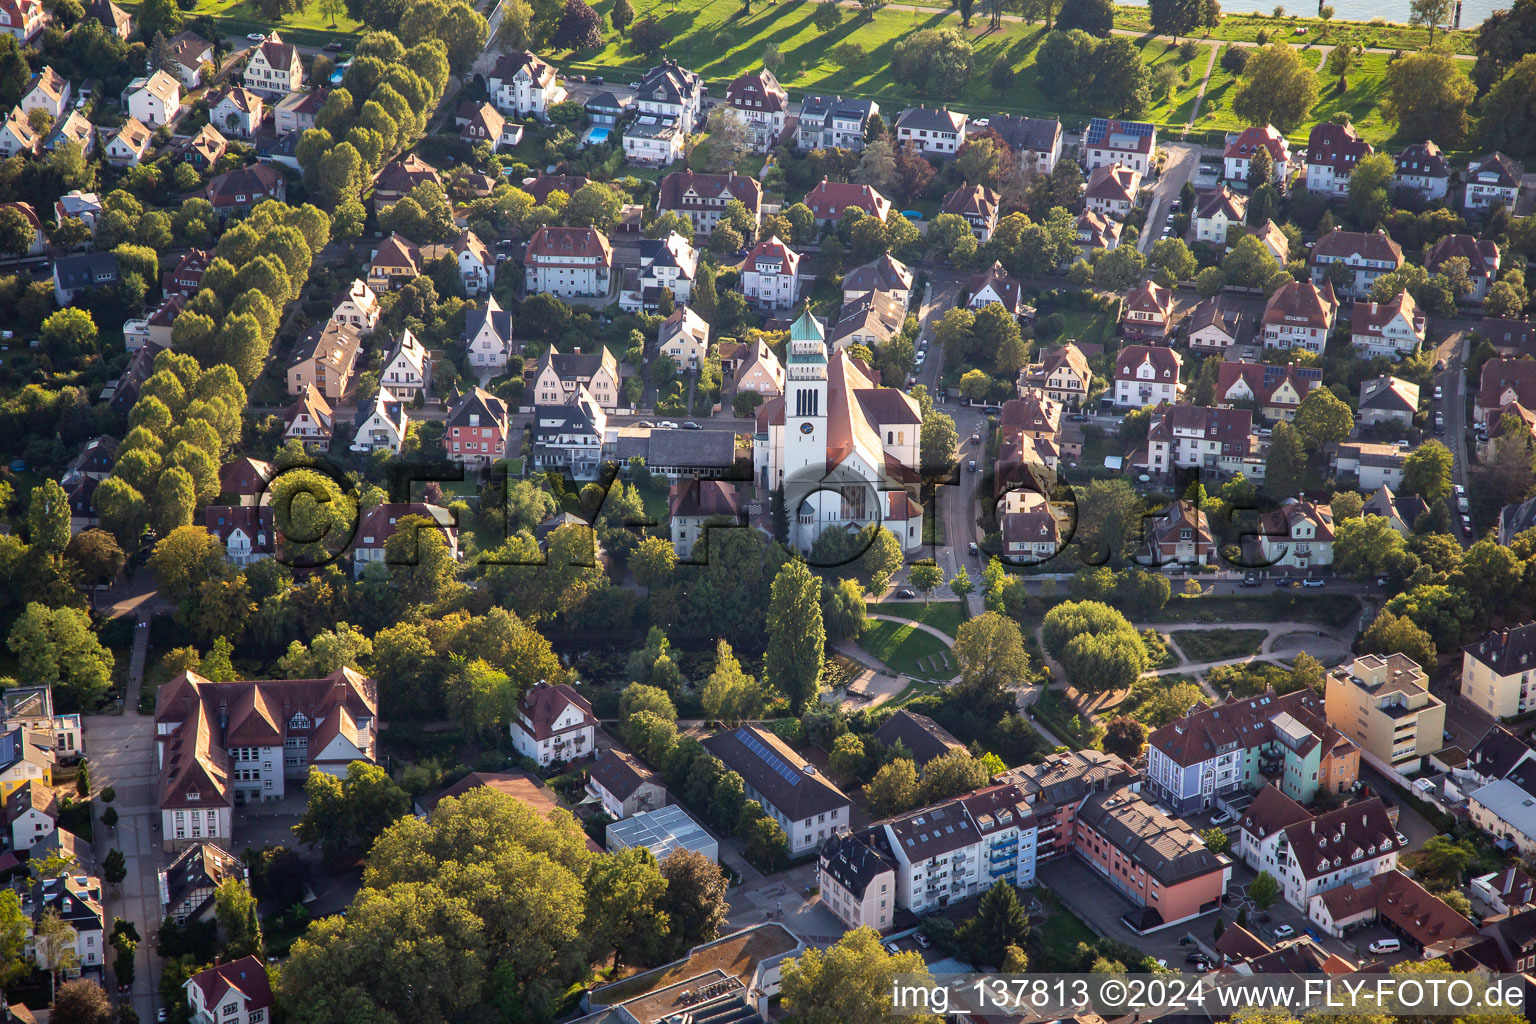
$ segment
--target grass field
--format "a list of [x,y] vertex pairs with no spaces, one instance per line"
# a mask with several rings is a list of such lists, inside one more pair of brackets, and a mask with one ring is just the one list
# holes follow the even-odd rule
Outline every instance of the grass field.
[[907,602],[882,605],[872,603],[868,605],[869,612],[902,617],[928,625],[954,637],[959,627],[968,617],[965,605],[959,601],[936,601],[925,605],[915,602]]
[[1211,45],[1199,45],[1195,59],[1183,61],[1179,45],[1166,41],[1148,40],[1139,45],[1143,60],[1152,72],[1157,73],[1161,67],[1172,64],[1180,76],[1173,92],[1168,98],[1155,102],[1148,112],[1147,120],[1161,124],[1181,125],[1187,122],[1193,102],[1198,94],[1205,68],[1210,58]]
[[[363,30],[361,24],[344,16],[337,18],[334,29],[329,18],[320,13],[319,5],[311,3],[304,10],[283,16],[274,21],[264,16],[258,3],[253,0],[199,0],[195,8],[183,12],[185,17],[192,18],[206,15],[217,19],[221,28],[229,35],[243,35],[252,32],[270,33],[274,28],[290,43],[319,46],[335,40],[350,48]],[[138,2],[128,0],[120,5],[137,17]]]
[[1172,638],[1192,662],[1207,662],[1259,655],[1266,634],[1263,630],[1245,629],[1213,629],[1209,630],[1180,630]]
[[[1411,26],[1334,21],[1326,26],[1320,19],[1289,16],[1277,19],[1265,14],[1239,13],[1225,15],[1209,36],[1195,37],[1201,40],[1256,42],[1261,32],[1267,33],[1268,40],[1331,45],[1346,41],[1362,43],[1368,47],[1420,49],[1428,44],[1428,30]],[[1151,32],[1147,7],[1121,6],[1116,9],[1114,24],[1116,29]],[[1435,43],[1448,39],[1454,52],[1470,54],[1475,52],[1476,31],[1436,32]],[[1296,35],[1293,30],[1300,26],[1308,30],[1305,35]]]
[[[895,673],[924,679],[949,678],[953,673],[954,661],[943,641],[912,625],[888,621],[874,620],[869,623],[859,640],[859,644],[864,650],[884,663]],[[936,663],[941,667],[935,669],[927,667]],[[947,657],[949,668],[944,667]]]

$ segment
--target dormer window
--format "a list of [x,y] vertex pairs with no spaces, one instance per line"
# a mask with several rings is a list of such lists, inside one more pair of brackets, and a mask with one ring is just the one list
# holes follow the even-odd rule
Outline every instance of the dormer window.
[[289,725],[289,729],[301,730],[310,728],[311,722],[309,718],[302,712],[297,712],[290,718]]
[[188,790],[185,794],[185,799],[190,802],[195,802],[200,800],[200,792],[196,790]]

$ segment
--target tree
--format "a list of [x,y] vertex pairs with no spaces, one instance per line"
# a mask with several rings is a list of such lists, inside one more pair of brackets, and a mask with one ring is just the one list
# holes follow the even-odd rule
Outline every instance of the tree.
[[1028,917],[1014,887],[1004,880],[998,880],[981,896],[975,916],[967,921],[957,930],[956,939],[966,950],[968,960],[977,965],[1002,965],[1008,947],[1021,945],[1029,933]]
[[1437,27],[1450,23],[1453,11],[1453,0],[1410,0],[1410,25],[1428,26],[1430,31],[1429,48],[1434,47],[1434,34]]
[[793,710],[798,715],[817,696],[824,659],[825,633],[821,609],[819,584],[802,561],[792,560],[783,565],[773,579],[767,621],[769,644],[763,667],[770,683],[789,696]]
[[943,582],[944,572],[931,560],[914,563],[909,571],[909,579],[912,585],[923,596],[926,604],[933,591]]
[[105,991],[95,980],[78,978],[59,987],[54,1000],[50,1021],[60,1024],[109,1024],[115,1017],[113,1007]]
[[648,964],[659,958],[669,927],[668,915],[658,907],[668,887],[651,850],[637,846],[594,859],[585,879],[587,893],[585,929],[603,960],[611,950],[617,963]]
[[914,762],[909,758],[902,757],[893,760],[880,768],[866,788],[865,793],[872,814],[881,817],[899,813],[918,805],[921,790]]
[[813,24],[824,33],[828,33],[838,25],[840,20],[840,14],[837,3],[832,0],[820,0],[812,16]]
[[31,920],[23,911],[19,894],[13,889],[0,890],[0,981],[9,984],[30,973],[32,966],[26,955],[27,945],[31,930]]
[[929,476],[946,475],[955,467],[958,457],[956,453],[959,443],[959,434],[952,417],[935,409],[924,412],[920,435],[920,460],[923,473]]
[[918,800],[924,803],[931,803],[972,791],[985,785],[991,771],[987,762],[973,757],[967,749],[961,748],[952,750],[940,757],[931,760],[924,766]]
[[1408,554],[1405,539],[1396,532],[1385,518],[1373,515],[1362,518],[1346,519],[1336,518],[1336,531],[1334,547],[1334,570],[1339,574],[1365,580],[1398,568]]
[[257,900],[243,878],[229,877],[220,883],[214,893],[215,915],[231,956],[261,955],[264,946],[257,910]]
[[1178,281],[1186,281],[1194,279],[1199,271],[1199,264],[1182,238],[1171,237],[1154,242],[1150,255],[1149,264],[1158,270],[1158,282],[1167,288],[1172,288]]
[[37,920],[33,932],[33,944],[39,968],[49,971],[54,998],[57,999],[57,987],[59,975],[76,969],[80,966],[77,950],[78,936],[76,930],[61,918],[56,910],[49,906]]
[[661,21],[653,16],[648,15],[634,22],[631,28],[630,37],[630,48],[639,54],[651,56],[663,49],[672,38],[671,34]]
[[36,237],[36,233],[27,217],[15,206],[0,209],[0,252],[15,257],[23,256],[28,253]]
[[90,312],[79,308],[70,307],[53,312],[43,323],[40,331],[42,348],[58,365],[75,365],[96,355],[98,331]]
[[55,556],[63,553],[70,542],[70,511],[68,497],[61,484],[48,477],[32,490],[29,499],[27,518],[29,542],[32,548],[40,552]]
[[677,849],[660,862],[660,871],[668,885],[657,907],[669,919],[671,944],[675,951],[685,950],[718,937],[729,912],[727,879],[718,864],[696,851]]
[[635,21],[635,12],[630,0],[617,0],[610,12],[610,20],[615,30],[620,36],[624,35],[629,27]]
[[1275,425],[1271,438],[1271,446],[1266,458],[1265,489],[1267,493],[1278,496],[1293,496],[1299,491],[1305,473],[1306,461],[1304,445],[1296,430],[1288,423],[1280,422]]
[[1268,871],[1260,871],[1253,881],[1248,885],[1247,894],[1261,911],[1266,911],[1273,906],[1281,894],[1281,888],[1279,882]]
[[110,684],[114,657],[99,641],[85,612],[71,607],[51,608],[33,601],[13,625],[6,643],[16,656],[20,676],[34,685],[50,685],[77,708],[89,708],[104,695]]
[[103,862],[103,876],[109,885],[115,886],[120,884],[126,877],[127,872],[125,857],[121,851],[114,848],[108,852]]
[[729,643],[722,639],[717,642],[715,668],[706,681],[701,696],[705,715],[711,720],[719,722],[729,728],[734,727],[744,721],[761,717],[767,705],[767,695],[754,677],[744,672]]
[[854,733],[845,733],[837,737],[829,756],[829,769],[834,777],[845,782],[853,782],[863,777],[867,767],[867,753],[862,739]]
[[844,933],[839,941],[824,951],[813,947],[783,963],[782,997],[785,1007],[799,1024],[886,1024],[899,1018],[912,1020],[914,1024],[937,1024],[939,1017],[932,1014],[911,1015],[910,1010],[896,1010],[891,1002],[895,976],[908,973],[924,979],[928,978],[922,955],[914,951],[891,955],[882,945],[879,933],[866,926]]
[[1294,430],[1310,454],[1317,455],[1328,443],[1341,441],[1348,437],[1354,425],[1353,415],[1348,405],[1326,387],[1315,387],[1310,391],[1297,409],[1293,422]]
[[[1399,135],[1408,138],[1427,138],[1432,130],[1435,139],[1443,139],[1448,145],[1457,145],[1466,138],[1469,125],[1468,110],[1476,97],[1476,88],[1461,68],[1463,62],[1442,51],[1430,50],[1405,55],[1390,64],[1386,73],[1382,112],[1384,117],[1397,123]],[[1446,0],[1419,0],[1419,2],[1442,3]]]
[[1125,715],[1118,715],[1112,719],[1106,729],[1103,745],[1106,752],[1117,754],[1127,761],[1132,762],[1140,755],[1145,746],[1147,731],[1140,721]]
[[1433,505],[1444,500],[1451,490],[1454,460],[1448,448],[1438,440],[1430,440],[1420,445],[1408,454],[1404,461],[1401,492],[1411,494],[1417,494]]
[[1343,92],[1347,90],[1347,77],[1356,65],[1360,52],[1352,45],[1346,43],[1335,46],[1329,54],[1324,66],[1327,73],[1338,78],[1338,91]]
[[[1480,133],[1484,147],[1520,154],[1533,152],[1531,141],[1536,135],[1536,112],[1531,109],[1528,98],[1536,91],[1536,53],[1527,53],[1490,90],[1483,99],[1479,121]],[[1478,68],[1484,67],[1480,57]]]
[[1151,26],[1155,32],[1172,35],[1176,41],[1179,36],[1189,34],[1202,25],[1213,24],[1219,19],[1219,8],[1214,0],[1151,0],[1148,7]]
[[1411,855],[1413,867],[1417,874],[1424,879],[1426,887],[1437,888],[1459,888],[1469,866],[1478,854],[1474,846],[1465,840],[1456,840],[1445,835],[1435,835],[1426,840],[1420,849]]
[[1015,621],[994,611],[988,611],[961,624],[957,632],[953,652],[960,669],[961,682],[956,689],[957,695],[977,702],[991,700],[1020,684],[1027,678],[1029,664],[1020,629]]
[[774,871],[780,867],[787,855],[788,847],[787,835],[777,821],[762,814],[761,809],[752,804],[752,808],[758,811],[758,816],[743,830],[738,830],[744,840],[744,852],[748,859],[766,871]]
[[202,583],[221,574],[224,568],[224,549],[217,537],[202,529],[188,526],[173,530],[158,541],[149,560],[149,567],[161,585],[162,592],[173,601],[180,602],[190,597]]
[[1221,828],[1213,827],[1199,833],[1210,851],[1214,854],[1224,853],[1230,846],[1230,838]]
[[1244,68],[1241,82],[1234,97],[1232,107],[1236,114],[1250,123],[1261,124],[1270,123],[1285,133],[1303,122],[1316,101],[1317,91],[1316,75],[1304,65],[1297,50],[1284,42],[1261,47],[1251,53]]
[[1350,175],[1349,184],[1349,207],[1357,223],[1365,227],[1372,227],[1379,224],[1390,208],[1390,191],[1396,170],[1393,158],[1384,152],[1361,157]]
[[304,816],[294,828],[295,835],[307,845],[322,847],[328,857],[335,857],[349,848],[365,849],[393,822],[410,811],[410,797],[378,766],[355,760],[349,765],[345,778],[338,778],[312,766],[305,787],[308,803]]
[[1071,3],[1059,3],[1055,0],[1025,0],[1025,17],[1034,20],[1031,12],[1038,12],[1044,16],[1050,29],[1050,12],[1060,7],[1060,14],[1053,27],[1062,34],[1076,29],[1095,37],[1106,38],[1110,35],[1113,25],[1114,10],[1112,0],[1075,0]]

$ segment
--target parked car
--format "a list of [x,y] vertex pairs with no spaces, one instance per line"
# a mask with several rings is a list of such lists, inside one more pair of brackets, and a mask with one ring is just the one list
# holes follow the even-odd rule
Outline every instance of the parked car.
[[1399,831],[1395,833],[1395,837],[1399,845],[1404,846],[1408,845],[1409,841],[1405,835]]
[[1326,581],[1320,578],[1307,578],[1303,580],[1301,586],[1309,588],[1319,588],[1324,586]]
[[1246,588],[1251,588],[1258,587],[1262,584],[1256,574],[1249,573],[1240,581],[1239,586]]
[[895,942],[886,942],[884,945],[885,950],[892,955],[898,955],[900,951]]
[[645,428],[653,428],[655,424],[648,420],[641,420],[635,424],[636,427]]
[[1374,954],[1380,954],[1395,953],[1401,951],[1401,943],[1399,939],[1395,938],[1389,938],[1374,941],[1368,945],[1368,951]]
[[1205,954],[1201,952],[1194,952],[1186,956],[1185,962],[1189,964],[1195,965],[1202,970],[1208,970],[1211,963],[1210,958]]
[[973,459],[968,461],[968,470],[971,472],[976,472],[978,467],[977,466],[977,461]]
[[589,84],[602,85],[605,83],[605,77],[600,75],[598,76],[591,76],[588,80]]
[[1271,929],[1271,936],[1277,940],[1281,940],[1289,938],[1295,935],[1295,929],[1290,925],[1286,924],[1282,924]]
[[678,425],[675,421],[666,420],[659,423],[659,427],[667,429],[678,429]]
[[326,52],[331,53],[340,53],[343,49],[343,44],[338,41],[333,41],[324,45],[322,49]]
[[1437,384],[1434,388],[1433,396],[1435,400],[1441,400],[1443,396],[1443,387]]
[[1469,515],[1463,514],[1461,517],[1462,526],[1465,531],[1470,534],[1473,528],[1472,522]]
[[1232,816],[1227,812],[1221,811],[1213,815],[1211,821],[1214,826],[1223,826],[1229,823],[1233,820]]
[[1411,448],[1411,443],[1406,440],[1399,440],[1395,442],[1395,446],[1400,449],[1406,450]]
[[979,444],[980,438],[979,433],[973,433],[969,438],[969,443],[973,445]]
[[1298,585],[1298,581],[1291,578],[1282,576],[1275,579],[1274,584],[1278,588],[1294,587]]
[[895,596],[902,599],[912,599],[916,597],[915,592],[909,588],[901,588],[896,591]]
[[930,947],[931,942],[926,935],[921,932],[917,932],[914,936],[915,941],[919,947],[925,949]]
[[681,424],[681,429],[690,430],[701,430],[702,428],[699,423],[692,421],[687,421]]
[[576,83],[585,84],[587,80],[586,76],[578,74],[566,74],[565,79],[567,83]]
[[1376,577],[1376,585],[1379,587],[1385,587],[1389,585],[1389,578],[1385,575]]
[[969,554],[973,556],[978,555],[979,551],[978,544],[972,540],[968,546]]

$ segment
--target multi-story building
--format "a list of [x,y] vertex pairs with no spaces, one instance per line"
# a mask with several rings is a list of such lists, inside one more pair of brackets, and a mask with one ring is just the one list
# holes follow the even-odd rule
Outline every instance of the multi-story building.
[[1468,793],[1468,814],[1472,823],[1487,834],[1512,845],[1520,857],[1529,858],[1536,854],[1536,764],[1528,761],[1516,766],[1504,777],[1493,780]]
[[510,312],[502,308],[493,294],[483,308],[472,310],[467,314],[464,337],[471,367],[504,370],[513,351],[513,326]]
[[740,503],[733,486],[719,481],[688,478],[674,482],[671,486],[669,498],[669,533],[674,550],[680,560],[690,560],[695,546],[706,537],[708,530],[707,523],[724,519],[734,524],[740,523]]
[[709,235],[722,217],[728,203],[734,200],[742,203],[755,226],[760,220],[763,194],[761,184],[750,175],[739,175],[732,171],[722,174],[678,170],[665,176],[659,186],[658,211],[679,213],[689,219],[697,235]]
[[29,43],[50,23],[51,17],[40,0],[0,0],[0,32],[11,35],[22,45]]
[[1175,350],[1161,346],[1127,345],[1117,354],[1114,375],[1114,404],[1121,407],[1142,408],[1177,402],[1182,386],[1179,380],[1182,358]]
[[1442,272],[1449,260],[1460,258],[1466,261],[1468,278],[1472,286],[1472,292],[1457,298],[1464,303],[1481,303],[1486,297],[1488,290],[1497,278],[1501,262],[1501,254],[1497,242],[1491,239],[1479,239],[1469,234],[1459,233],[1442,236],[1426,251],[1425,268],[1431,274]]
[[988,305],[999,304],[1015,317],[1032,316],[1034,311],[1024,302],[1024,288],[1022,283],[1008,274],[999,260],[981,273],[970,277],[966,287],[971,293],[967,305],[970,309],[979,310]]
[[[754,393],[765,399],[782,395],[785,381],[785,371],[778,357],[762,338],[758,338],[750,343],[735,343],[737,355],[732,359],[731,380],[736,391]],[[721,344],[720,353],[723,365],[727,360],[726,344]]]
[[1206,513],[1190,501],[1180,500],[1173,503],[1162,513],[1149,517],[1143,529],[1150,564],[1154,566],[1177,565],[1183,566],[1212,565],[1215,561],[1216,549]]
[[1334,470],[1339,474],[1354,474],[1359,491],[1370,492],[1384,485],[1395,489],[1401,485],[1404,463],[1407,453],[1394,445],[1362,442],[1343,442],[1337,447]]
[[595,732],[597,721],[587,700],[570,685],[563,683],[552,685],[540,680],[518,700],[517,715],[509,727],[514,749],[542,766],[557,762],[569,762],[595,753]]
[[1333,328],[1340,304],[1335,294],[1331,281],[1324,280],[1321,286],[1312,282],[1287,281],[1269,297],[1260,321],[1260,330],[1265,348],[1299,348],[1320,355]]
[[1483,638],[1463,648],[1460,693],[1470,702],[1493,717],[1501,719],[1518,716],[1536,705],[1532,676],[1536,667],[1536,622],[1488,632]]
[[250,138],[255,135],[264,118],[265,102],[258,93],[240,86],[223,86],[210,91],[206,96],[209,107],[209,122],[229,137]]
[[556,68],[530,51],[516,51],[501,55],[486,81],[493,102],[502,113],[520,117],[532,116],[544,120],[549,106],[563,101],[567,94],[564,86],[559,83]]
[[216,889],[227,880],[245,881],[249,875],[243,861],[211,842],[198,842],[188,846],[164,869],[157,873],[161,898],[162,918],[170,917],[180,927],[189,922],[213,920]]
[[640,308],[653,312],[660,303],[661,290],[666,289],[672,293],[675,303],[685,305],[691,301],[693,284],[697,270],[698,252],[687,239],[673,231],[665,239],[642,239],[639,244],[640,264],[638,278]]
[[570,398],[554,404],[546,404],[536,400],[534,412],[533,456],[535,465],[541,469],[567,471],[577,480],[595,479],[601,464],[603,442],[607,427],[607,414],[584,385],[578,385]]
[[896,898],[896,863],[876,849],[877,833],[871,829],[858,833],[839,833],[825,840],[819,849],[817,878],[822,905],[849,929],[870,927],[882,932],[890,929],[898,905]]
[[208,968],[190,977],[184,984],[191,1024],[269,1024],[276,1005],[266,968],[258,957],[248,956]]
[[1036,174],[1049,175],[1054,169],[1062,154],[1062,127],[1059,120],[1027,117],[1008,114],[993,114],[985,131],[996,133],[1018,156],[1022,166],[1033,169]]
[[1248,458],[1252,450],[1252,412],[1247,409],[1214,408],[1165,403],[1154,409],[1148,435],[1145,459],[1146,472],[1155,475],[1170,473],[1177,469],[1201,468],[1208,471],[1230,475],[1235,472],[1246,472],[1251,467]]
[[1328,722],[1355,742],[1364,754],[1402,774],[1414,774],[1424,759],[1442,749],[1445,726],[1445,703],[1427,690],[1428,678],[1419,665],[1406,655],[1397,653],[1384,657],[1374,654],[1357,656],[1351,666],[1335,668],[1326,678],[1325,705]]
[[1164,338],[1172,328],[1174,316],[1174,306],[1172,294],[1169,289],[1150,279],[1138,283],[1128,292],[1123,301],[1121,327],[1127,337],[1142,338]]
[[122,108],[126,114],[151,127],[169,124],[175,119],[180,107],[181,87],[177,79],[163,70],[157,70],[151,74],[134,79],[128,83],[121,95]]
[[[1322,284],[1325,278],[1333,282],[1338,292],[1356,298],[1367,298],[1377,277],[1401,269],[1405,262],[1401,246],[1384,231],[1356,232],[1336,228],[1318,239],[1311,253],[1311,280],[1316,284]],[[1347,268],[1341,279],[1335,264]]]
[[1038,825],[1037,858],[1043,860],[1070,852],[1075,844],[1077,814],[1087,796],[1098,793],[1124,789],[1139,790],[1142,777],[1118,756],[1090,749],[1078,751],[1063,751],[1047,755],[1039,763],[1011,769],[997,777],[996,781],[1017,786],[1024,794],[1026,802]]
[[1272,162],[1271,178],[1273,183],[1283,186],[1289,177],[1291,154],[1288,142],[1283,134],[1271,125],[1267,124],[1261,127],[1250,127],[1230,136],[1223,154],[1223,179],[1246,186],[1251,161],[1255,152],[1260,148],[1268,149]]
[[402,450],[409,426],[409,419],[405,401],[391,392],[389,386],[380,386],[371,400],[358,403],[356,428],[351,448],[354,452],[367,453],[386,451],[398,455]]
[[843,303],[847,305],[870,293],[878,291],[888,293],[904,308],[909,307],[914,280],[912,272],[906,265],[887,253],[873,262],[850,270],[843,278]]
[[297,399],[283,413],[283,440],[297,439],[305,446],[320,451],[328,451],[333,435],[333,410],[322,392],[306,384]]
[[1432,140],[1407,146],[1395,157],[1396,171],[1394,177],[1394,188],[1416,192],[1425,201],[1431,202],[1447,197],[1450,174],[1450,168],[1439,147]]
[[1263,563],[1272,570],[1293,569],[1303,572],[1332,565],[1335,528],[1331,506],[1288,498],[1280,507],[1259,517],[1258,543]]
[[612,247],[606,235],[593,228],[552,227],[544,226],[538,229],[529,243],[524,256],[528,294],[543,293],[565,296],[604,296],[609,292],[613,255]]
[[70,102],[71,88],[69,81],[50,66],[46,66],[40,71],[33,73],[25,87],[18,105],[25,114],[35,110],[45,110],[54,121],[62,117]]
[[616,821],[666,806],[667,794],[662,777],[647,767],[631,754],[615,749],[610,749],[599,757],[588,771],[587,794],[597,798],[605,814]]
[[920,768],[935,759],[965,747],[961,742],[931,718],[905,709],[900,709],[888,717],[875,731],[873,735],[888,747],[900,742],[910,754],[913,761]]
[[436,529],[441,535],[450,556],[456,560],[459,556],[457,527],[453,513],[443,507],[422,502],[387,502],[367,510],[360,516],[351,551],[354,577],[362,577],[371,564],[378,563],[388,566],[403,560],[409,563],[419,539],[413,536],[405,551],[394,555],[388,550],[389,541],[403,526],[412,527],[416,533],[428,529]]
[[[999,503],[998,524],[1004,560],[1011,565],[1033,565],[1042,563],[1058,554],[1061,544],[1061,522],[1044,495],[1027,490],[1017,489],[1007,491]],[[1022,461],[1024,448],[1035,448],[1041,442],[1022,434],[1013,441],[1013,447],[1019,448]],[[1037,452],[1036,458],[1045,461]]]
[[805,196],[804,202],[812,210],[819,226],[838,223],[847,209],[855,208],[884,222],[892,207],[890,201],[875,189],[867,185],[842,182],[831,182],[825,178]]
[[300,91],[304,83],[303,59],[295,46],[283,41],[276,32],[271,32],[252,52],[243,76],[247,88],[264,96],[279,97]]
[[1076,238],[1079,255],[1087,259],[1094,249],[1108,251],[1118,246],[1124,226],[1119,222],[1090,211],[1085,210],[1076,221]]
[[531,386],[526,389],[537,405],[569,404],[575,400],[579,391],[585,389],[600,408],[609,409],[617,405],[620,389],[619,367],[616,359],[606,347],[600,345],[596,352],[585,353],[579,348],[569,353],[561,353],[551,344],[532,368]]
[[247,212],[263,201],[270,199],[282,202],[286,197],[286,180],[282,172],[267,164],[255,164],[220,174],[210,179],[204,189],[204,195],[217,213],[224,215]]
[[683,157],[688,134],[676,120],[653,114],[641,114],[624,126],[621,142],[626,161],[644,166],[660,167],[671,165]]
[[209,504],[203,508],[205,529],[220,541],[224,548],[226,561],[233,566],[242,567],[275,555],[275,535],[271,505],[248,505],[226,506]]
[[1151,793],[1178,815],[1209,808],[1222,799],[1272,783],[1293,800],[1309,804],[1319,792],[1346,793],[1358,779],[1359,754],[1353,743],[1328,723],[1323,701],[1307,690],[1279,696],[1272,691],[1210,705],[1198,704],[1183,716],[1153,731],[1148,738],[1146,780]]
[[1420,391],[1419,386],[1413,382],[1385,375],[1362,381],[1357,408],[1357,420],[1363,427],[1389,423],[1405,428],[1411,426],[1419,407]]
[[1524,174],[1524,167],[1499,151],[1471,161],[1468,166],[1464,196],[1464,206],[1470,210],[1486,209],[1499,203],[1511,211],[1515,208]]
[[[35,940],[35,927],[50,910],[74,931],[75,939],[75,965],[59,965],[59,974],[65,978],[89,975],[100,978],[104,971],[107,950],[106,925],[101,879],[81,871],[72,874],[66,871],[54,877],[39,878],[22,891],[22,913],[32,919],[34,935],[27,943],[38,970],[50,971],[50,961],[46,950]],[[55,838],[68,834],[55,830]]]
[[134,117],[130,117],[107,137],[103,150],[104,158],[109,165],[121,167],[138,166],[150,151],[153,135],[149,127]]
[[923,154],[944,157],[953,157],[965,142],[968,117],[964,113],[952,112],[947,107],[931,108],[921,105],[917,108],[908,108],[899,114],[894,125],[899,146],[910,144]]
[[1308,394],[1322,383],[1321,368],[1297,366],[1293,363],[1284,365],[1252,363],[1228,360],[1219,365],[1216,386],[1217,401],[1221,404],[1252,403],[1262,417],[1270,421],[1293,420],[1297,409]]
[[377,696],[375,682],[346,666],[321,679],[213,682],[190,670],[178,674],[157,690],[155,722],[158,763],[162,774],[159,797],[162,842],[168,851],[204,839],[229,845],[233,813],[235,805],[283,798],[288,783],[302,783],[312,768],[342,776],[353,761],[375,762],[377,747]]
[[1477,395],[1474,404],[1474,422],[1492,425],[1511,403],[1518,403],[1526,409],[1536,408],[1536,360],[1502,357],[1487,360],[1482,367]]
[[1071,340],[1063,344],[1040,352],[1040,361],[1026,366],[1021,373],[1018,386],[1021,396],[1025,388],[1039,389],[1054,401],[1073,409],[1079,408],[1086,399],[1094,375],[1082,350]]
[[1223,246],[1227,243],[1228,231],[1233,226],[1243,226],[1246,221],[1247,197],[1231,191],[1225,184],[1216,189],[1201,193],[1197,201],[1194,219],[1197,240]]
[[1306,187],[1308,191],[1342,198],[1348,194],[1349,179],[1360,159],[1375,152],[1370,144],[1362,140],[1352,125],[1347,123],[1324,122],[1317,125],[1311,130],[1308,141],[1306,164]]
[[972,234],[981,243],[990,239],[997,223],[1001,204],[1001,195],[984,185],[963,185],[945,196],[941,206],[941,212],[960,216],[971,226]]
[[837,350],[852,345],[864,345],[874,352],[902,331],[906,314],[905,308],[885,292],[875,292],[843,307],[833,328],[830,343]]
[[748,302],[762,309],[794,309],[798,294],[800,255],[774,235],[757,243],[744,262],[742,276],[742,290]]
[[709,350],[709,324],[698,314],[688,307],[679,307],[662,322],[658,330],[658,352],[672,359],[678,370],[685,373],[697,373],[704,363]]
[[839,148],[862,151],[870,120],[880,109],[874,100],[815,95],[809,95],[802,99],[797,134],[798,149]]
[[299,134],[315,126],[315,118],[324,105],[330,90],[323,88],[316,88],[305,92],[289,94],[281,98],[274,107],[274,130],[277,135]]
[[682,67],[675,61],[666,59],[646,72],[635,91],[637,107],[642,114],[652,114],[675,121],[684,133],[695,131],[703,119],[703,103],[704,85],[701,75]]
[[1381,874],[1396,869],[1400,846],[1386,807],[1378,797],[1370,797],[1314,816],[1286,795],[1271,786],[1259,794],[1241,819],[1237,853],[1256,871],[1267,871],[1280,883],[1285,901],[1305,914],[1314,896],[1342,887],[1363,884]]
[[466,392],[451,407],[444,422],[442,445],[448,459],[468,465],[487,465],[505,456],[508,430],[508,408],[503,400],[477,386]]
[[1101,165],[1091,172],[1083,197],[1086,210],[1108,217],[1124,220],[1136,205],[1142,178],[1141,172],[1123,164]]
[[1352,346],[1369,357],[1382,356],[1397,359],[1417,351],[1427,338],[1427,317],[1406,289],[1387,302],[1358,301],[1353,304],[1350,329]]
[[1207,354],[1223,354],[1236,344],[1243,329],[1243,316],[1241,311],[1224,303],[1219,295],[1201,301],[1191,313],[1187,322],[1187,337],[1191,352]]
[[1115,119],[1093,118],[1082,140],[1082,158],[1086,168],[1090,172],[1096,168],[1120,163],[1135,169],[1144,176],[1150,173],[1153,155],[1156,149],[1157,131],[1153,124]]
[[702,739],[705,748],[743,778],[747,798],[756,802],[785,830],[791,857],[816,849],[829,837],[850,829],[850,803],[847,796],[773,733],[754,725],[747,725]]
[[738,112],[746,126],[748,141],[754,152],[766,153],[776,145],[785,125],[789,103],[788,94],[771,71],[765,67],[759,71],[743,73],[731,82],[726,90],[725,103]]
[[362,336],[357,328],[328,319],[323,325],[317,325],[297,343],[287,369],[287,390],[290,395],[297,396],[310,387],[332,402],[346,398],[353,389]]

